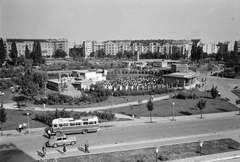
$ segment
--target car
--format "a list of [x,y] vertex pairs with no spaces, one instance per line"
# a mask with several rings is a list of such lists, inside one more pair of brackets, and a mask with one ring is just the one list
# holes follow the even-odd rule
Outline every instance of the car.
[[77,141],[77,138],[74,136],[67,136],[64,134],[56,134],[56,135],[51,137],[49,140],[49,141],[46,142],[46,146],[48,147],[52,147],[55,148],[59,146],[61,146],[65,144],[66,145],[75,145]]
[[4,92],[0,92],[0,96],[3,96],[4,94]]

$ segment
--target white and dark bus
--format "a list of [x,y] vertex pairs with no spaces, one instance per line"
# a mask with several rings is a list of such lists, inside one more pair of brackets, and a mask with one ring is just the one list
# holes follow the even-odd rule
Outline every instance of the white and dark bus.
[[85,134],[89,132],[96,132],[100,130],[99,122],[98,121],[98,117],[96,116],[87,116],[85,117],[81,117],[80,119],[68,118],[58,118],[53,120],[52,123],[53,132],[56,133],[62,133],[66,134],[77,133],[81,133]]

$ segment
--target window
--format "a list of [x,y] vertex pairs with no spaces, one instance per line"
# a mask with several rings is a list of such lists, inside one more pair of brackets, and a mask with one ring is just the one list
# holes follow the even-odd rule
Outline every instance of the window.
[[77,124],[73,123],[70,123],[70,126],[75,126]]
[[93,121],[89,121],[89,124],[93,124]]
[[64,125],[61,123],[59,123],[59,127],[62,127]]
[[83,122],[83,125],[88,125],[88,122]]
[[63,138],[58,138],[57,141],[61,141],[62,139]]
[[76,125],[81,125],[81,122],[76,122]]
[[57,127],[57,124],[54,124],[53,127]]
[[63,126],[68,126],[68,123],[63,123]]

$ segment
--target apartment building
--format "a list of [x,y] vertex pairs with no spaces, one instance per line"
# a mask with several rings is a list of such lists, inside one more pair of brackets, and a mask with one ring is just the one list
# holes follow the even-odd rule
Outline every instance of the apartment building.
[[217,53],[219,48],[216,43],[204,43],[203,48],[203,52],[208,54]]
[[132,49],[130,47],[131,41],[127,40],[116,40],[114,41],[108,41],[104,42],[104,51],[106,55],[115,55],[120,52],[129,51]]
[[27,45],[30,52],[34,49],[33,48],[34,41],[39,41],[41,46],[42,56],[47,58],[51,58],[56,50],[59,49],[65,51],[67,55],[68,58],[69,56],[69,52],[68,43],[67,39],[6,39],[7,56],[8,55],[9,55],[11,51],[11,45],[14,41],[16,44],[16,45],[18,53],[18,57],[21,56],[25,56],[25,52],[26,46]]

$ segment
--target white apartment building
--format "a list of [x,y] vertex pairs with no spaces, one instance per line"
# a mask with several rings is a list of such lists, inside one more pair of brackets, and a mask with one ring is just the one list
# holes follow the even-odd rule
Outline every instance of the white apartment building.
[[90,57],[91,53],[94,53],[95,56],[98,56],[98,54],[103,53],[103,49],[104,47],[103,43],[98,42],[94,41],[83,41],[83,51],[85,58],[86,58]]
[[83,41],[83,53],[85,57],[86,58],[90,57],[90,55],[93,51],[94,53],[94,47],[96,43],[96,41]]
[[203,47],[203,52],[208,54],[217,53],[218,52],[218,48],[219,48],[216,43],[205,43]]
[[126,40],[122,40],[118,41],[118,40],[116,41],[108,41],[104,43],[104,51],[106,55],[115,55],[120,52],[129,51],[130,51],[131,48],[130,47],[131,41]]
[[25,56],[25,52],[26,46],[27,45],[30,52],[34,49],[33,48],[34,41],[39,41],[41,46],[42,56],[47,58],[51,58],[54,53],[57,49],[60,49],[66,52],[68,58],[69,56],[69,52],[68,43],[67,39],[6,39],[6,40],[7,55],[9,55],[11,50],[11,46],[14,41],[16,44],[17,49],[18,53],[18,57],[21,56]]

